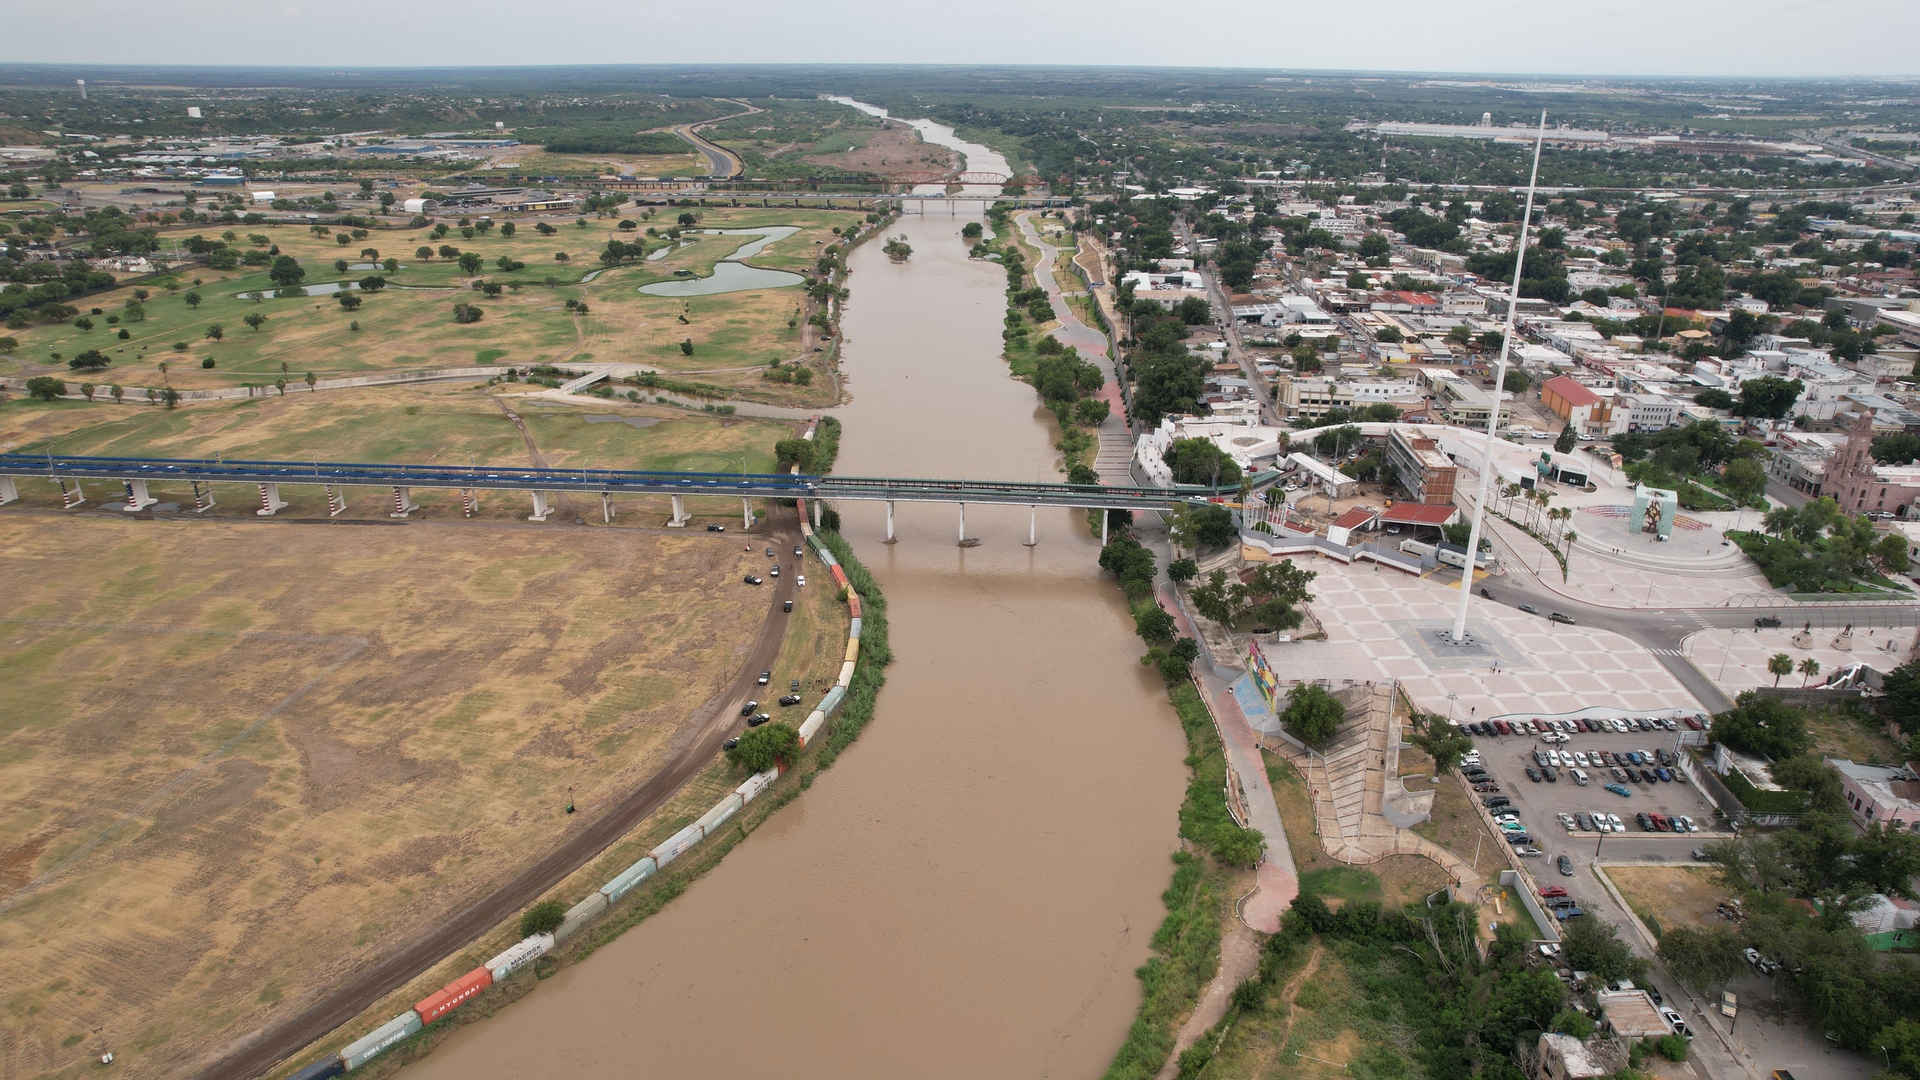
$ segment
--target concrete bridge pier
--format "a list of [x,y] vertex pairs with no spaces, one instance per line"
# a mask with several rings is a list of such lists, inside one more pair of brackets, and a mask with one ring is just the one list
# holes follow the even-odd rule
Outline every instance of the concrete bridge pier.
[[753,526],[754,520],[751,505],[751,499],[742,497],[743,519],[743,529],[750,530]]
[[[544,523],[553,512],[548,503],[544,492],[539,490],[532,490],[531,495],[534,511],[526,520]],[[676,497],[676,509],[678,501]]]
[[257,516],[273,516],[278,510],[286,508],[288,504],[280,496],[277,483],[264,483],[259,485],[261,500],[261,508],[256,512]]
[[815,498],[811,503],[813,524],[813,528],[818,531],[821,527],[821,500]]
[[149,495],[147,481],[142,478],[124,482],[126,486],[127,500],[126,512],[137,512],[158,502],[156,498]]
[[600,493],[603,506],[603,519],[604,523],[610,524],[614,517],[614,513],[611,506],[610,493],[604,491]]
[[886,503],[886,536],[884,543],[891,545],[897,543],[895,534],[894,517],[895,503],[889,499]]
[[61,489],[63,509],[71,509],[84,504],[85,500],[83,490],[80,483],[77,479],[73,481],[73,488],[69,491],[68,480],[60,479],[56,481]]
[[961,546],[966,546],[967,537],[965,527],[965,503],[958,503],[959,513],[958,541]]
[[394,507],[389,518],[406,518],[419,507],[410,500],[410,488],[402,486],[394,486],[392,490]]
[[1029,539],[1025,542],[1025,546],[1032,547],[1037,545],[1037,505],[1030,505],[1030,520]]
[[336,485],[327,485],[325,489],[330,517],[336,517],[345,511],[347,506],[344,496],[344,486]]
[[684,501],[684,496],[676,494],[671,496],[672,514],[668,524],[669,528],[683,528],[690,519],[685,510]]
[[1109,511],[1104,508],[1100,510],[1101,516],[1101,545],[1104,549],[1108,542],[1108,533]]
[[193,481],[192,486],[194,501],[195,513],[204,513],[215,506],[212,484]]
[[5,505],[19,499],[15,478],[9,476],[0,476],[0,505]]
[[477,489],[461,489],[463,512],[464,517],[471,518],[476,515],[479,509],[479,503]]

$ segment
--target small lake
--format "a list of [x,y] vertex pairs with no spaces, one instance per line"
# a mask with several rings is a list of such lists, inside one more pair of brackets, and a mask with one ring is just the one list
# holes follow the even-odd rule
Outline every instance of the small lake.
[[736,262],[724,261],[716,264],[711,277],[661,282],[639,287],[641,293],[652,296],[675,297],[702,296],[759,289],[792,287],[806,280],[799,274],[752,267]]
[[267,299],[288,298],[290,293],[309,297],[331,295],[342,291],[359,289],[358,283],[349,281],[342,281],[303,286],[295,290],[276,289],[272,290],[254,290],[233,294],[239,298],[263,298]]

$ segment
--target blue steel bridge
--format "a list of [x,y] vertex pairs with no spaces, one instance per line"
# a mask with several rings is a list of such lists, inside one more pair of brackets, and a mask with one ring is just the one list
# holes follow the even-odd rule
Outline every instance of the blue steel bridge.
[[967,503],[1092,509],[1165,510],[1237,494],[1237,488],[1113,486],[987,480],[425,465],[311,461],[307,462],[0,454],[0,506],[18,499],[18,480],[37,479],[59,485],[67,509],[85,503],[87,483],[119,485],[109,498],[133,513],[157,504],[150,485],[191,488],[197,513],[214,506],[214,485],[248,485],[259,489],[260,516],[270,516],[287,506],[279,491],[284,485],[325,488],[330,515],[345,511],[347,489],[389,489],[393,508],[389,516],[406,517],[416,508],[409,495],[412,488],[458,490],[470,516],[482,491],[518,491],[530,496],[534,511],[529,520],[544,521],[551,514],[548,493],[567,492],[600,495],[607,520],[612,518],[611,498],[617,495],[670,496],[673,507],[672,525],[686,524],[686,497],[732,497],[742,499],[747,522],[751,523],[751,498],[813,500],[840,500],[874,501],[888,504],[888,536],[892,538],[892,505],[897,502],[949,503],[961,507],[960,536],[965,540],[964,509]]

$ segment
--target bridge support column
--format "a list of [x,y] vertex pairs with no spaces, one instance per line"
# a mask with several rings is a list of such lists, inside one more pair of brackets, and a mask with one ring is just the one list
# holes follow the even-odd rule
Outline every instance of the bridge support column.
[[754,519],[751,504],[751,500],[747,498],[742,498],[743,518],[743,529],[749,530],[753,527]]
[[682,495],[675,494],[671,496],[672,512],[668,527],[673,528],[683,528],[689,519],[684,506],[684,499]]
[[65,478],[56,480],[61,490],[63,509],[71,509],[81,505],[85,502],[83,490],[79,481],[74,479],[72,489],[69,491],[68,482]]
[[329,515],[331,517],[337,517],[346,510],[346,504],[344,496],[344,487],[339,485],[327,485],[325,489]]
[[600,493],[603,505],[603,519],[604,523],[610,524],[614,517],[614,513],[611,506],[610,493],[604,491]]
[[821,500],[817,499],[811,500],[811,504],[813,523],[813,527],[816,531],[821,528]]
[[192,484],[194,499],[194,513],[204,513],[215,506],[212,483],[203,483],[195,480]]
[[143,479],[125,481],[127,496],[126,512],[137,512],[155,504],[159,501],[149,495],[147,481]]
[[258,484],[261,496],[261,508],[256,512],[257,516],[273,516],[278,510],[286,508],[288,504],[280,497],[277,483]]
[[465,517],[470,518],[476,515],[479,509],[477,489],[461,489],[463,512]]
[[1030,547],[1037,546],[1037,504],[1030,506],[1030,522],[1029,539],[1024,546]]
[[958,504],[959,510],[958,540],[963,547],[967,539],[966,535],[964,515],[965,506],[963,502]]
[[392,487],[393,494],[393,509],[390,513],[390,518],[406,518],[419,507],[410,500],[410,488],[401,486]]
[[530,491],[534,511],[527,520],[542,523],[546,522],[553,512],[547,501],[545,493],[539,490]]
[[1101,518],[1101,545],[1104,549],[1108,542],[1108,533],[1109,511],[1102,507],[1099,511]]
[[892,544],[896,543],[894,516],[895,505],[893,501],[886,501],[886,537],[883,543]]
[[0,505],[5,505],[19,499],[15,478],[9,476],[0,476]]

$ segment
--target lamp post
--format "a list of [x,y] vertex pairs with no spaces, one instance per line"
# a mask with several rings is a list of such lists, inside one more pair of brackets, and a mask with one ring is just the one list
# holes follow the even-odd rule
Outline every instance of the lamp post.
[[1451,692],[1446,695],[1449,701],[1449,708],[1448,721],[1450,725],[1453,720],[1458,693]]

